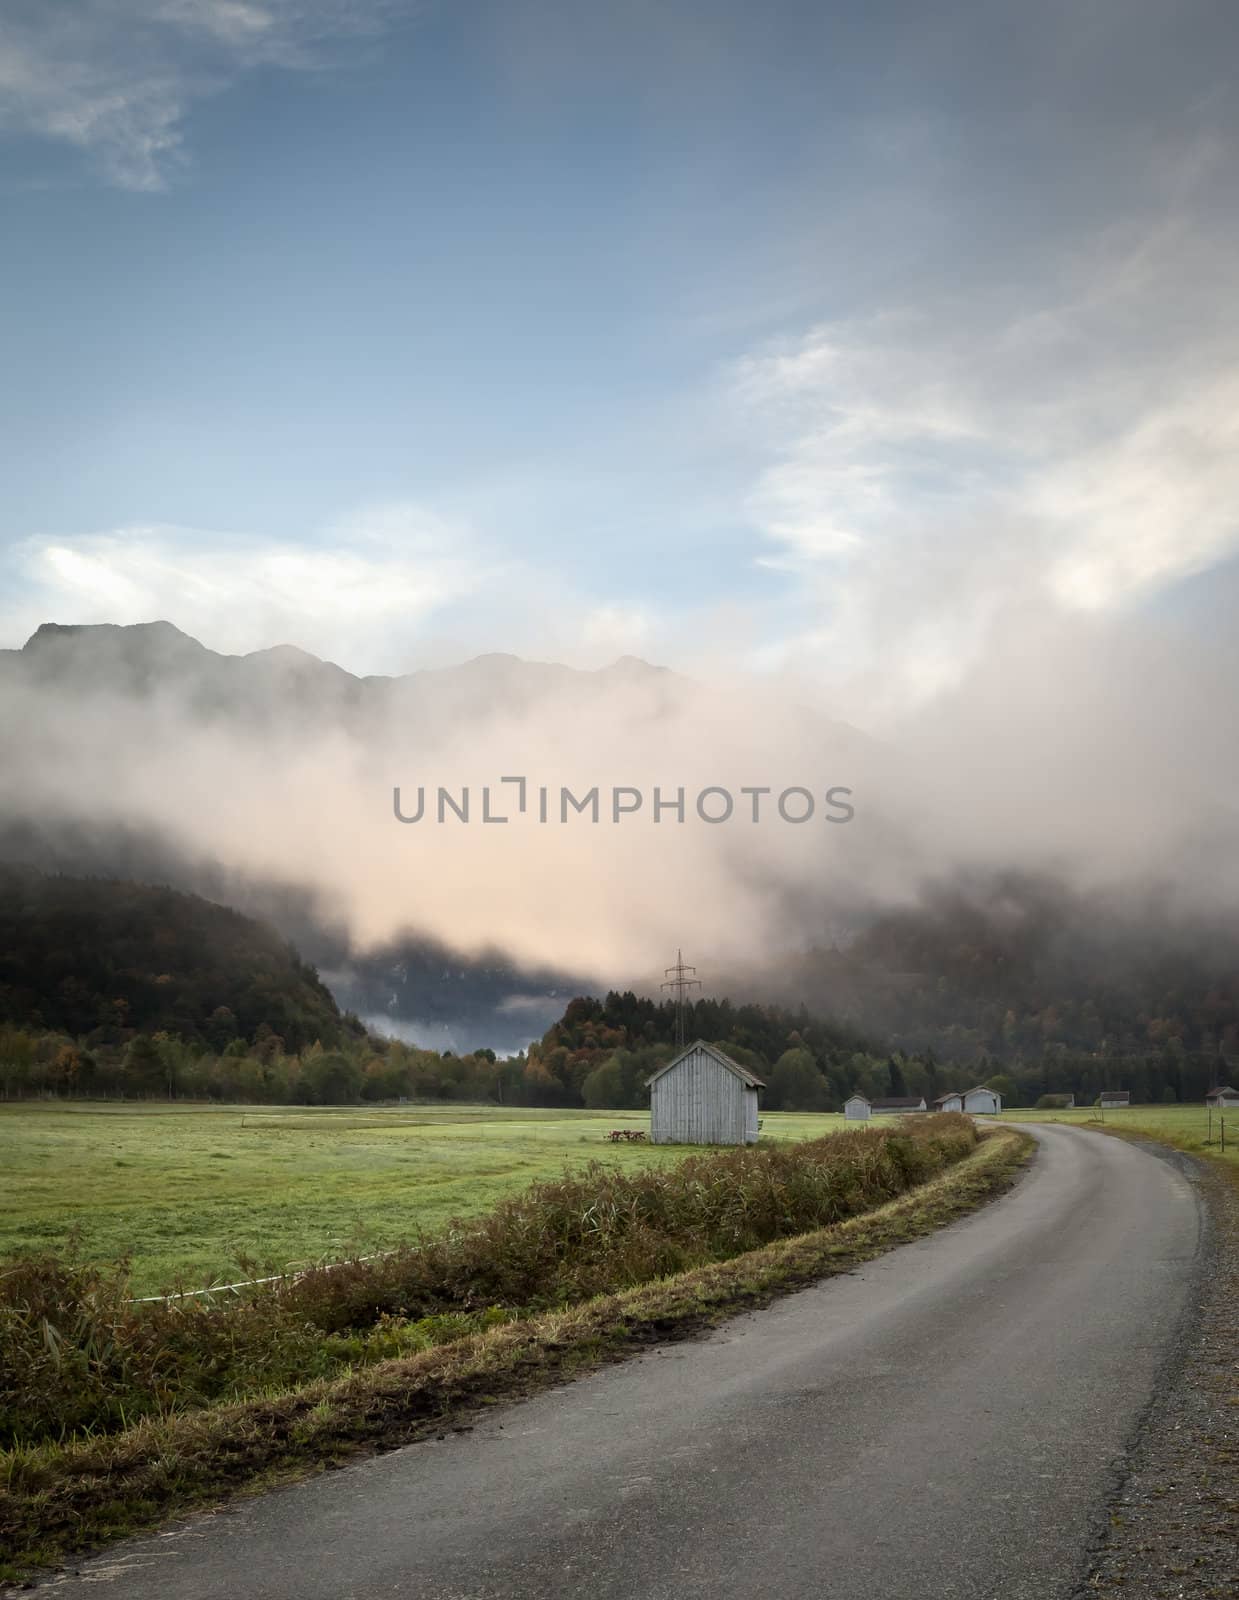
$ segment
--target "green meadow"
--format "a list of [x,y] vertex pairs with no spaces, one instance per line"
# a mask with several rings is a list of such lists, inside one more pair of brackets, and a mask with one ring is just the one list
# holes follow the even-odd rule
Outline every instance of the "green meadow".
[[[378,1110],[229,1107],[166,1103],[40,1101],[0,1104],[0,1260],[31,1252],[73,1250],[86,1261],[132,1260],[135,1293],[194,1287],[384,1248],[489,1208],[504,1194],[594,1160],[627,1168],[676,1161],[687,1149],[609,1142],[610,1128],[648,1128],[648,1115],[634,1112],[542,1111],[476,1106],[403,1106]],[[762,1138],[809,1138],[844,1126],[840,1115],[763,1114]]]
[[[1061,1122],[1088,1127],[1133,1131],[1190,1153],[1222,1157],[1220,1116],[1215,1109],[1211,1119],[1205,1105],[1176,1105],[1154,1104],[1101,1112],[1093,1106],[1067,1111],[1033,1111],[1015,1110],[1004,1113],[1004,1120]],[[1239,1111],[1232,1110],[1226,1114],[1226,1145],[1224,1155],[1227,1161],[1239,1164]]]

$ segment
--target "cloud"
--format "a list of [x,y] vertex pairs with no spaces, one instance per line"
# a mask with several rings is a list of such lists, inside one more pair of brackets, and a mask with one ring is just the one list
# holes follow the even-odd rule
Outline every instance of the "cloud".
[[79,0],[50,6],[45,0],[14,0],[0,19],[0,130],[67,143],[87,153],[108,181],[129,190],[159,190],[185,158],[183,124],[193,101],[223,91],[241,75],[261,65],[294,71],[321,68],[327,46],[376,34],[418,9],[413,0],[380,0],[365,6],[350,0]]
[[131,623],[165,617],[218,650],[241,653],[288,641],[365,670],[388,670],[401,663],[401,650],[430,617],[485,588],[499,573],[464,527],[451,527],[416,506],[385,505],[360,514],[313,544],[265,541],[162,526],[132,527],[98,535],[27,540],[13,551],[8,592],[16,597],[0,616],[0,627],[9,645],[20,644],[42,621]]
[[1206,146],[1168,162],[1165,206],[1033,255],[1030,275],[1013,282],[973,283],[902,309],[822,324],[742,358],[729,372],[730,393],[766,456],[747,498],[746,513],[770,545],[762,561],[799,584],[811,620],[780,653],[831,661],[863,688],[861,717],[906,712],[956,683],[1010,614],[1120,611],[1224,560],[1239,549],[1239,331],[1230,308],[1234,229],[1207,191],[1217,158]]

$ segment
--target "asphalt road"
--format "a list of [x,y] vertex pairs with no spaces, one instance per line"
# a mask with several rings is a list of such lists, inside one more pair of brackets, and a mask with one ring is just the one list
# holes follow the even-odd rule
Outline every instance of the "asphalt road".
[[52,1594],[148,1600],[484,1600],[679,1600],[769,1596],[784,1600],[1053,1600],[1075,1592],[1126,1450],[1179,1335],[1199,1252],[1200,1215],[1182,1166],[1135,1146],[1066,1127],[1044,1126],[1032,1168],[1010,1195],[939,1234],[732,1322],[707,1339],[668,1347],[487,1416],[474,1431],[418,1444],[119,1548],[51,1586]]

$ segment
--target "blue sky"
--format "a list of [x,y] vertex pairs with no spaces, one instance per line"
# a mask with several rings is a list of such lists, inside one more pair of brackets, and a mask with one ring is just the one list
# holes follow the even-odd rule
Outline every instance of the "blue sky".
[[1039,5],[458,3],[316,0],[15,0],[0,19],[0,144],[6,380],[0,391],[0,644],[18,644],[38,621],[171,619],[220,649],[247,649],[289,638],[358,670],[393,670],[496,648],[598,664],[626,650],[675,663],[714,638],[763,671],[786,667],[846,684],[874,714],[925,700],[968,668],[1013,607],[1091,613],[1160,605],[1230,561],[1239,538],[1239,331],[1231,287],[1236,225],[1235,11],[1226,3],[1107,0]]

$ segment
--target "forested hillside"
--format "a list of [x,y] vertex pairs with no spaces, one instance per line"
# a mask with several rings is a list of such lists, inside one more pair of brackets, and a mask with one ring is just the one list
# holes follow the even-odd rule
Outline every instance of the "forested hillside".
[[1128,1086],[1141,1099],[1200,1098],[1208,1084],[1234,1075],[1239,1057],[1239,923],[1232,914],[1178,905],[1170,893],[1120,896],[1085,893],[1056,880],[1009,874],[939,886],[914,906],[880,915],[846,945],[812,953],[799,964],[794,982],[819,998],[822,1009],[880,1035],[891,1047],[989,1073],[997,1063],[1032,1093]]
[[136,1033],[166,1033],[188,1044],[223,1050],[235,1041],[250,1043],[275,1036],[283,1049],[298,1050],[317,1041],[331,1045],[359,1029],[346,1021],[312,967],[274,930],[235,911],[190,894],[118,880],[47,875],[20,867],[0,865],[0,1022],[63,1031],[90,1046],[122,1044]]

